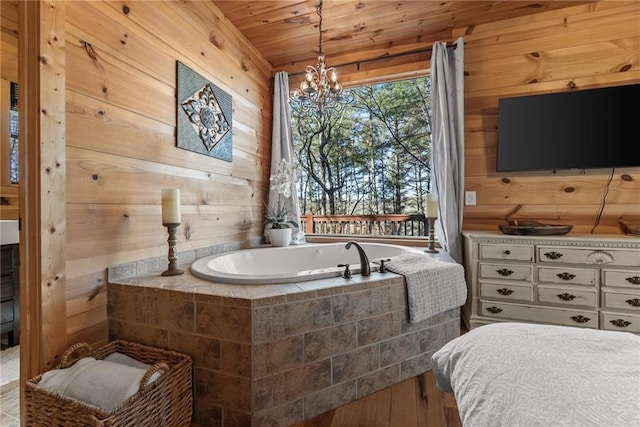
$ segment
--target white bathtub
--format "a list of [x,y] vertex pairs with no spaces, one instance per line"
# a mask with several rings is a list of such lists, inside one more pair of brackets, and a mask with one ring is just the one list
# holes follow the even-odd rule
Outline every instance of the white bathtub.
[[[357,249],[353,245],[348,251],[345,247],[346,242],[336,243],[294,245],[285,247],[272,247],[243,250],[205,257],[195,261],[191,266],[191,272],[197,277],[216,282],[240,284],[269,284],[299,282],[340,276],[345,268],[336,266],[340,264],[350,264],[352,273],[357,274],[360,269],[360,260]],[[417,249],[389,244],[367,243],[359,243],[365,251],[370,263],[377,260],[412,252],[423,252]]]

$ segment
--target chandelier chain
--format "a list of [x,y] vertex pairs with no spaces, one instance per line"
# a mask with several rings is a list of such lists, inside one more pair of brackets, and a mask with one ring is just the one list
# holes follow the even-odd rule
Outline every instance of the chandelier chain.
[[319,18],[319,54],[322,54],[322,25],[323,19],[322,12],[323,4],[323,0],[321,0],[316,8],[316,13],[318,14]]

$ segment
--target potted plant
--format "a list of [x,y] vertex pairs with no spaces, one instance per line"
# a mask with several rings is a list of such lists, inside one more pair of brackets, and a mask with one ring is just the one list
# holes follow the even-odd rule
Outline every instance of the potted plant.
[[278,197],[275,206],[267,206],[267,210],[264,223],[269,240],[272,246],[288,246],[291,241],[292,231],[291,226],[298,228],[298,223],[294,220],[288,218],[288,210],[283,200],[291,197],[293,187],[300,174],[299,167],[293,162],[289,162],[283,158],[278,163],[276,173],[270,177],[270,190],[277,190]]
[[287,209],[279,202],[277,207],[273,208],[268,208],[265,218],[265,224],[267,227],[266,231],[272,246],[287,246],[291,243],[292,231],[291,226],[298,227],[298,223],[292,220],[287,220]]

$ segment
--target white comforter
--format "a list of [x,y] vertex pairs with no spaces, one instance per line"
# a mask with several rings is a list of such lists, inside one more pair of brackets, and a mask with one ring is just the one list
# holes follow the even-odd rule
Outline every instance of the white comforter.
[[640,427],[640,337],[629,333],[556,326],[512,323],[497,323],[477,328],[451,341],[432,356],[433,371],[440,389],[447,392],[454,392],[463,427],[581,426]]

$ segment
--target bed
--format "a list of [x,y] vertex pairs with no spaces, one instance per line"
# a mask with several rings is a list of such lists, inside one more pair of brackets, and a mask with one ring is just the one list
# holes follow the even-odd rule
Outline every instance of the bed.
[[640,337],[630,333],[559,326],[517,323],[497,323],[479,327],[449,342],[432,356],[432,367],[438,388],[444,392],[454,392],[463,427],[585,426],[640,427]]

